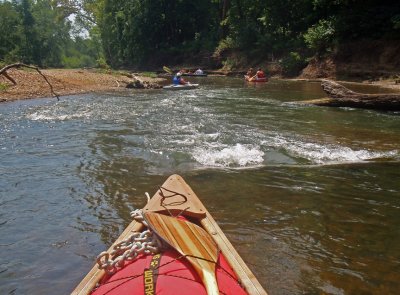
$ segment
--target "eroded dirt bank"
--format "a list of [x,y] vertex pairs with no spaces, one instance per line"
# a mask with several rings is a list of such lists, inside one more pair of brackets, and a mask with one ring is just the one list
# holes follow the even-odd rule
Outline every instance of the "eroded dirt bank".
[[[114,90],[124,88],[135,80],[131,75],[119,73],[105,73],[94,70],[74,69],[50,69],[41,71],[47,78],[53,87],[55,93],[61,96],[65,95],[99,91]],[[52,97],[50,87],[46,82],[36,71],[32,70],[11,69],[6,72],[18,83],[14,85],[2,75],[0,77],[0,83],[7,88],[0,90],[0,101],[10,101],[22,99],[45,97]],[[139,75],[135,77],[144,82],[153,85],[157,85],[165,79],[144,77]]]

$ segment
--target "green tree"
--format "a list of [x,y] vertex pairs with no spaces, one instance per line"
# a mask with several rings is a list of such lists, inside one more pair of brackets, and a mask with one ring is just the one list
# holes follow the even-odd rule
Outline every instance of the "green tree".
[[0,2],[0,26],[2,30],[0,34],[0,60],[4,60],[7,62],[12,62],[17,60],[21,49],[20,45],[22,37],[20,27],[21,27],[21,23],[18,11],[16,10],[15,5],[9,2]]
[[31,0],[22,0],[20,7],[20,12],[22,16],[22,31],[23,37],[21,41],[21,60],[27,63],[32,63],[41,66],[41,62],[38,50],[37,49],[38,42],[37,37],[35,26],[35,22],[34,18],[32,14],[31,7],[32,5]]
[[215,46],[218,32],[218,3],[203,0],[196,2],[187,0],[173,1],[138,0],[118,1],[104,0],[103,10],[97,17],[102,36],[102,41],[107,58],[112,65],[126,65],[139,64],[148,60],[155,59],[159,56],[177,56]]
[[325,52],[333,45],[333,41],[335,34],[335,30],[332,21],[326,20],[321,19],[316,25],[310,27],[304,35],[305,41],[308,47],[312,49],[319,55]]
[[35,29],[35,51],[34,56],[38,65],[48,67],[48,66],[57,67],[62,66],[61,59],[63,49],[66,45],[70,37],[69,33],[70,29],[69,21],[60,14],[57,8],[57,3],[49,0],[37,0],[32,9],[32,15],[35,20],[34,31]]

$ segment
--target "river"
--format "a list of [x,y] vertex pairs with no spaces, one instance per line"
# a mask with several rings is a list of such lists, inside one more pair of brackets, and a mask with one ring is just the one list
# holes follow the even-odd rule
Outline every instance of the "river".
[[[295,105],[294,101],[324,97],[319,83],[273,80],[264,84],[250,85],[237,78],[209,77],[188,80],[201,83],[201,87],[195,90],[170,92],[163,90],[137,90],[63,97],[58,101],[44,98],[0,104],[0,294],[69,294],[91,267],[96,256],[113,242],[130,221],[130,211],[146,204],[145,192],[153,194],[170,174],[178,173],[190,184],[269,294],[399,294],[400,283],[400,115],[395,113],[346,108],[330,108]],[[348,88],[366,92],[378,92],[382,89],[355,85]]]

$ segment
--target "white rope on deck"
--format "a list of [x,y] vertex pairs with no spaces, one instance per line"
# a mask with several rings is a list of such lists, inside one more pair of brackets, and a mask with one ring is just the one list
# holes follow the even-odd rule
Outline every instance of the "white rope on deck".
[[140,232],[135,232],[125,239],[114,246],[111,253],[105,251],[99,254],[96,261],[98,265],[99,269],[103,269],[110,275],[116,272],[118,268],[124,267],[126,261],[131,261],[137,258],[141,254],[147,255],[159,253],[162,246],[162,244],[158,237],[149,228],[143,216],[143,212],[141,209],[137,209],[131,212],[131,216],[138,222],[140,222],[146,226],[147,230]]

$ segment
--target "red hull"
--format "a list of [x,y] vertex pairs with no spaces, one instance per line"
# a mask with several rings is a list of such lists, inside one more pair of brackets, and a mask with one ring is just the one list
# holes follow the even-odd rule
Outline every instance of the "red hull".
[[267,82],[268,80],[268,78],[264,77],[266,78],[249,78],[246,74],[245,79],[248,82]]
[[[100,287],[93,291],[94,295],[106,294],[111,295],[138,294],[142,295],[158,294],[167,295],[186,294],[207,295],[206,290],[202,283],[200,278],[190,265],[188,261],[174,250],[169,250],[162,253],[157,269],[158,275],[154,275],[154,270],[149,273],[149,269],[152,262],[153,255],[148,255],[142,256],[126,266],[113,275],[104,277],[100,283]],[[227,262],[224,257],[220,254],[216,271],[216,277],[218,282],[218,286],[221,294],[248,294],[239,284],[234,273]]]

